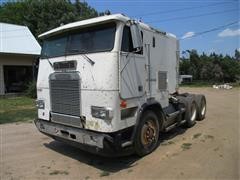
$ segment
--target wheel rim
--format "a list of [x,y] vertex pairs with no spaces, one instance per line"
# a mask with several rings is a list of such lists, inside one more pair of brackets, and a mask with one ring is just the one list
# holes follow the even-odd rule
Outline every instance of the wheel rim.
[[196,117],[197,110],[196,109],[196,105],[194,104],[192,104],[191,113],[191,121],[195,121]]
[[149,119],[149,120],[146,121],[143,126],[141,132],[141,139],[142,145],[146,148],[148,148],[154,145],[156,141],[157,137],[157,125],[154,120]]

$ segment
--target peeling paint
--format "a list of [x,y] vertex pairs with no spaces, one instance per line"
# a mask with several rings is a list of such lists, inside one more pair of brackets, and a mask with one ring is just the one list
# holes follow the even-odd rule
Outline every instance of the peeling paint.
[[96,121],[91,120],[87,120],[86,123],[86,128],[89,129],[99,130],[100,128],[100,126],[98,122]]

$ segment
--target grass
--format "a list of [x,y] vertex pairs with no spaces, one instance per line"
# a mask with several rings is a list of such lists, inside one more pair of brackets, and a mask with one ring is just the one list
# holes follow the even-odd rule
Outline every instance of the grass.
[[50,171],[49,175],[59,175],[57,174],[66,175],[70,174],[66,171],[63,171],[55,170],[51,172]]
[[100,175],[100,177],[107,176],[109,176],[111,174],[107,171],[102,171]]
[[126,172],[130,173],[133,172],[133,171],[134,170],[130,169]]
[[193,139],[196,139],[201,136],[201,133],[197,133],[193,135]]
[[13,98],[0,98],[0,124],[18,122],[27,122],[32,120],[36,117],[37,113],[35,107],[35,100],[27,97],[15,97]]
[[205,139],[214,139],[214,136],[210,135],[204,135]]
[[[215,85],[224,84],[224,82],[215,82],[199,81],[194,81],[190,83],[180,84],[180,87],[211,87],[215,84],[217,84]],[[238,82],[232,82],[234,83],[229,83],[231,86],[236,87],[240,87],[240,83]]]
[[191,148],[192,144],[193,143],[183,143],[181,147],[182,147],[183,150],[187,150]]
[[167,145],[176,144],[172,141],[169,141],[161,143],[161,145],[165,145],[163,146]]
[[180,84],[180,87],[210,87],[214,84],[213,83],[205,82],[192,82],[190,83]]

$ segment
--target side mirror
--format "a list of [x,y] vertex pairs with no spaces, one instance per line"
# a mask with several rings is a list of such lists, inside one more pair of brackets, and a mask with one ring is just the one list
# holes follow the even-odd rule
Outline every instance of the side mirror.
[[133,48],[137,50],[138,51],[142,50],[143,46],[142,38],[140,29],[138,24],[134,23],[132,24],[131,24],[130,28],[132,39],[133,44]]

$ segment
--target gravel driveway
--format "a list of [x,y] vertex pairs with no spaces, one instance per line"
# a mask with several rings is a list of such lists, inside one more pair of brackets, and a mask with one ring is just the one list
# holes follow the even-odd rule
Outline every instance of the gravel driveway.
[[239,179],[240,166],[239,165],[240,156],[239,149],[240,138],[239,133],[239,113],[240,109],[239,104],[239,93],[240,89],[224,90],[217,90],[210,88],[184,88],[183,90],[188,92],[205,94],[207,98],[207,118],[203,121],[197,123],[193,128],[187,129],[178,128],[170,132],[161,135],[162,144],[151,154],[141,159],[134,155],[128,157],[118,158],[104,158],[84,152],[78,149],[53,140],[39,133],[33,124],[29,123],[13,124],[0,125],[0,136],[1,146],[0,152],[1,156],[0,163],[0,179],[101,179],[109,178],[114,179],[204,179]]

